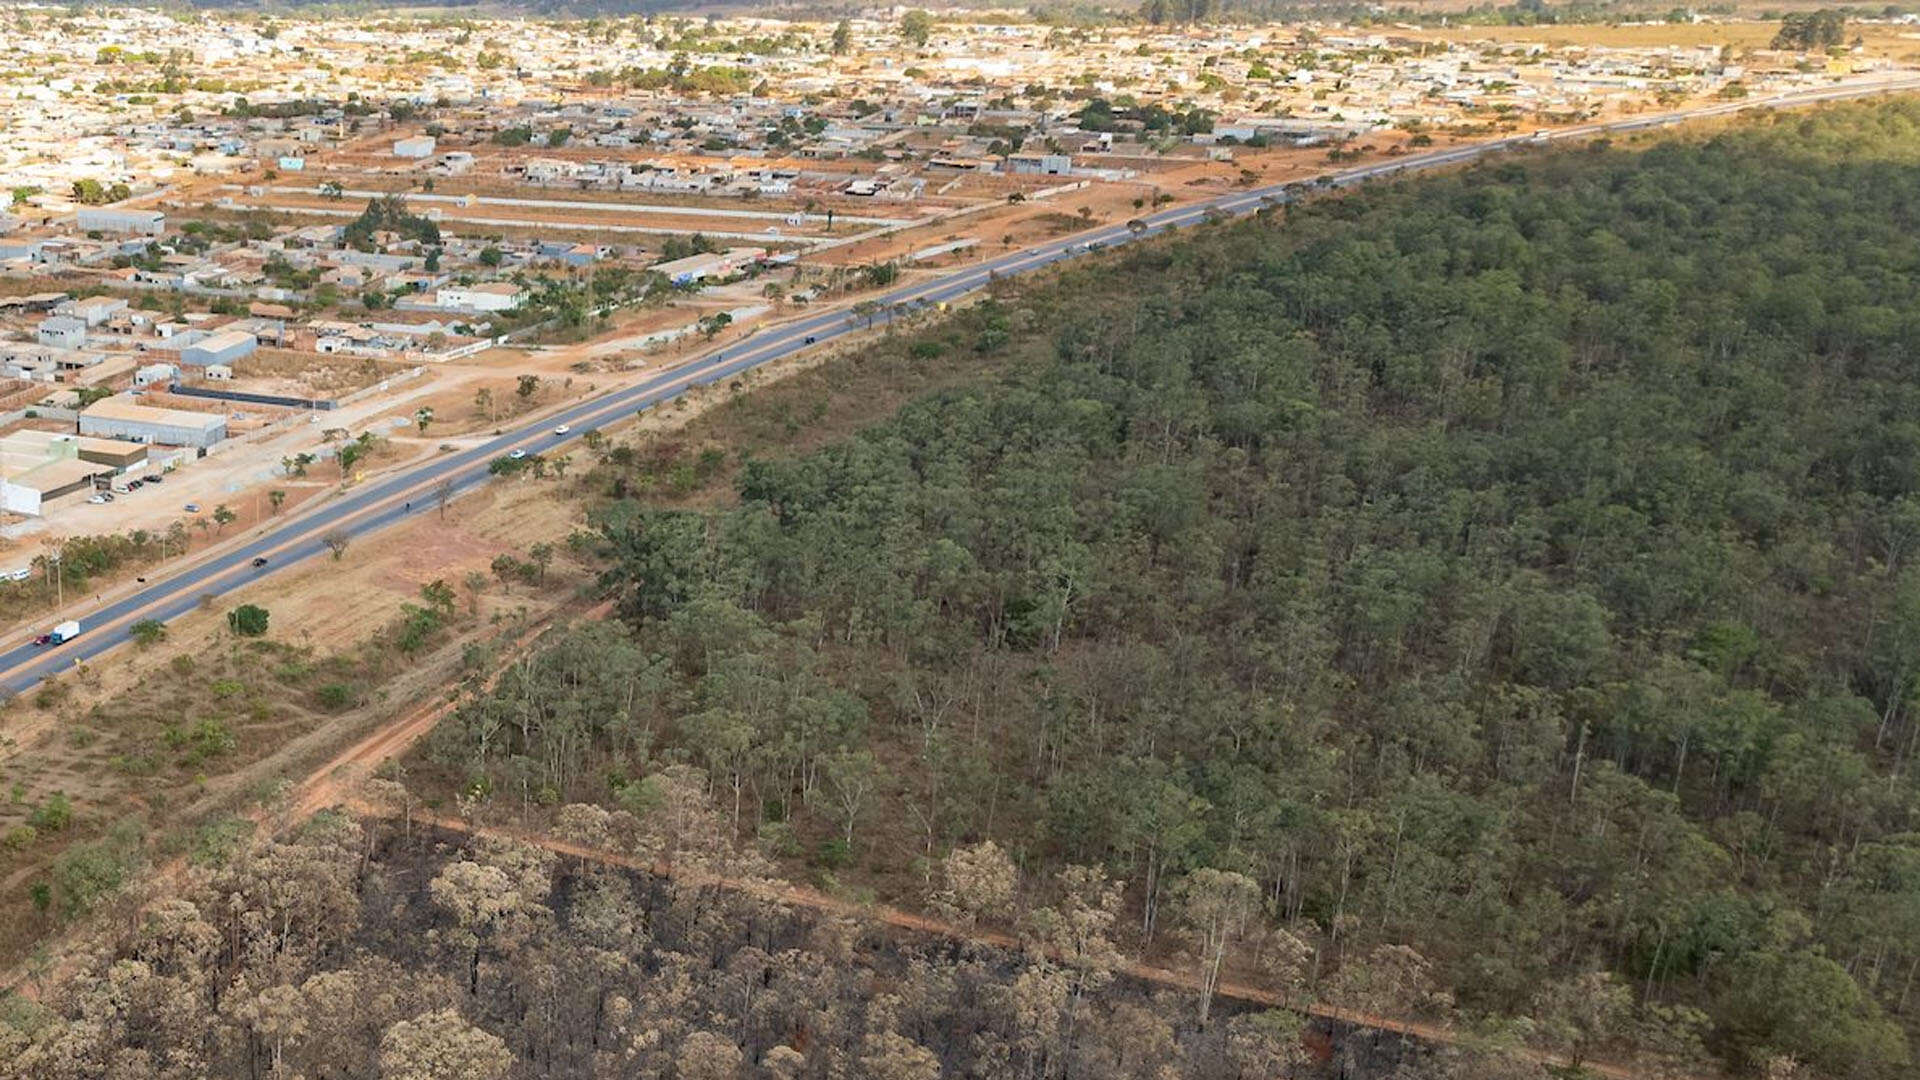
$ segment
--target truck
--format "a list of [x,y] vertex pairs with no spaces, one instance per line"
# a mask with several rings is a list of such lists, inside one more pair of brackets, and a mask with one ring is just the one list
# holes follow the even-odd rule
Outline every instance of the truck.
[[78,621],[70,620],[57,625],[49,632],[34,640],[36,645],[58,645],[77,637],[81,631],[81,626]]

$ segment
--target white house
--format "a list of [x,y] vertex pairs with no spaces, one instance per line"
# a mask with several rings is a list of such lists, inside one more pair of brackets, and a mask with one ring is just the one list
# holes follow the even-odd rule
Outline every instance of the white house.
[[509,311],[518,307],[522,298],[522,289],[517,285],[501,282],[468,286],[450,285],[441,287],[436,294],[437,306],[445,308],[481,312]]

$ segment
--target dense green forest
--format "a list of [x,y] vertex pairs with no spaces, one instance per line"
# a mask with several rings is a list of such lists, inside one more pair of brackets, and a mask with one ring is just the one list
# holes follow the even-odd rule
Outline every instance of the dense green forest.
[[[1367,190],[1127,252],[883,345],[857,365],[982,365],[978,379],[913,401],[887,421],[801,456],[755,455],[724,499],[667,498],[699,484],[630,449],[606,455],[591,477],[593,534],[628,632],[561,642],[439,733],[436,758],[503,806],[634,798],[634,778],[665,761],[702,767],[738,833],[799,864],[911,896],[952,845],[992,837],[1035,876],[1069,863],[1099,865],[1126,881],[1131,948],[1167,947],[1164,908],[1198,867],[1256,881],[1267,918],[1311,945],[1313,986],[1380,944],[1409,945],[1433,964],[1457,1017],[1531,1017],[1527,1038],[1564,1046],[1659,1040],[1746,1071],[1798,1061],[1823,1077],[1905,1075],[1920,971],[1920,832],[1914,823],[1920,623],[1920,103],[1902,101],[1772,117],[1709,137],[1555,152]],[[1570,998],[1610,1003],[1576,1020],[1551,1019]]]

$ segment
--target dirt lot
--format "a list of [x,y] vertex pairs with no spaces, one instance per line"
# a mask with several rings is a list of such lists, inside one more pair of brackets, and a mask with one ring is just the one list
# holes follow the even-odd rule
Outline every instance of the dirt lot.
[[233,364],[236,380],[231,388],[258,393],[317,398],[337,398],[372,385],[406,370],[410,365],[364,357],[331,356],[287,350],[263,348]]
[[[244,594],[178,620],[160,645],[120,650],[14,705],[0,723],[0,961],[16,961],[32,938],[53,928],[53,916],[36,911],[31,889],[65,853],[132,817],[142,822],[153,855],[198,844],[203,831],[299,779],[335,750],[461,676],[467,651],[563,604],[583,578],[559,544],[573,523],[553,498],[552,483],[527,479],[488,487],[449,509],[355,544],[340,561],[315,561],[265,579]],[[553,543],[560,553],[541,586],[503,585],[489,566],[502,553],[521,555],[537,542]],[[409,653],[403,628],[408,609],[425,610],[422,586],[437,580],[453,589],[442,624]],[[270,634],[258,640],[235,637],[227,627],[227,612],[245,601],[270,611]]]

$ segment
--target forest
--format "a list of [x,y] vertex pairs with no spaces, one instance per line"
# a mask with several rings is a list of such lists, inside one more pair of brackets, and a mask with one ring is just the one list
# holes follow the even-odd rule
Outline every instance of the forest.
[[[510,837],[460,835],[402,815],[359,822],[329,812],[290,838],[192,865],[164,896],[147,896],[136,927],[107,950],[74,959],[58,1012],[19,1000],[0,1010],[0,1078],[381,1078],[385,1080],[505,1080],[522,1077],[731,1079],[737,1077],[933,1080],[940,1075],[1269,1078],[1285,1070],[1334,1070],[1325,1039],[1284,1009],[1220,1008],[1205,1027],[1195,1021],[1190,997],[1139,983],[1116,969],[1117,890],[1098,874],[1066,874],[1028,915],[1026,950],[893,934],[860,914],[770,903],[735,888],[563,857]],[[669,770],[655,786],[661,802],[642,816],[575,805],[562,814],[557,833],[598,846],[672,854],[678,863],[751,875],[760,860],[721,841],[721,817],[699,784]],[[1502,1059],[1472,1050],[1431,1052],[1410,1039],[1355,1039],[1337,1061],[1384,1077],[1499,1078]]]
[[[818,1001],[858,1001],[860,1022],[745,1021],[790,931],[750,943],[703,937],[684,965],[649,952],[664,920],[612,910],[579,941],[540,931],[573,880],[523,851],[405,876],[414,901],[367,893],[383,854],[353,860],[355,902],[431,931],[373,948],[341,916],[320,959],[272,966],[296,938],[265,892],[223,887],[193,937],[228,957],[210,1007],[232,1017],[267,984],[304,987],[351,956],[426,989],[381,991],[354,1068],[284,1064],[271,1030],[223,1019],[256,1075],[450,1076],[383,1064],[387,1042],[480,1044],[494,1075],[1002,1077],[1310,1075],[1285,1011],[1248,1012],[1214,993],[1227,983],[1451,1027],[1481,1056],[1385,1064],[1348,1075],[1543,1075],[1523,1046],[1654,1075],[1880,1078],[1910,1075],[1920,956],[1920,845],[1913,760],[1920,738],[1920,303],[1920,102],[1896,101],[1759,117],[1724,130],[1520,154],[1452,174],[1384,183],[1126,249],[894,333],[791,384],[744,391],[686,433],[616,439],[570,476],[585,522],[572,545],[595,560],[620,617],[557,632],[443,724],[397,778],[426,807],[672,861],[688,856],[1000,931],[1027,947],[955,983],[953,954],[913,975],[838,947],[808,946]],[[39,1055],[78,1026],[130,1054],[159,1051],[100,1018],[150,1006],[132,992],[35,1011],[10,1036]],[[1089,975],[1140,955],[1192,973],[1199,992],[1088,1007]],[[701,997],[726,972],[739,977],[711,1021],[610,1026]],[[86,993],[110,995],[158,917],[151,910]],[[882,387],[929,387],[848,428]],[[1160,1049],[1122,1049],[1081,1019],[1095,1017]],[[578,949],[548,966],[508,959],[509,948]],[[588,972],[535,994],[540,971]]]
[[[508,813],[585,799],[618,806],[660,762],[702,768],[737,831],[795,867],[903,897],[927,894],[953,846],[992,838],[1036,878],[1065,865],[1101,866],[1125,882],[1129,949],[1167,948],[1165,911],[1194,871],[1228,871],[1255,883],[1262,917],[1310,946],[1310,987],[1381,944],[1411,947],[1434,965],[1457,1019],[1527,1018],[1542,1044],[1673,1045],[1744,1071],[1798,1062],[1822,1075],[1875,1078],[1906,1071],[1920,953],[1920,839],[1914,824],[1920,525],[1920,275],[1920,105],[1895,102],[1776,117],[1706,136],[1554,152],[1318,201],[1129,252],[884,343],[865,364],[982,365],[980,378],[921,397],[855,435],[799,454],[756,453],[728,473],[733,491],[677,498],[646,453],[609,454],[585,482],[594,548],[626,622],[559,642],[437,734],[434,759]],[[1584,1034],[1540,1019],[1550,1004],[1594,983],[1620,1000]]]

